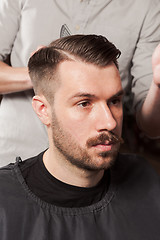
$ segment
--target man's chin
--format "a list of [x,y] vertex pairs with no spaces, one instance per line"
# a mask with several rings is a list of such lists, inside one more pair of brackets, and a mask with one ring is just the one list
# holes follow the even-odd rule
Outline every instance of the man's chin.
[[99,153],[97,157],[93,157],[91,163],[87,165],[86,163],[85,168],[87,170],[97,171],[102,170],[106,170],[113,166],[116,160],[118,152],[111,153],[107,152],[103,152]]
[[101,152],[98,154],[100,165],[102,166],[99,166],[100,168],[107,169],[111,167],[115,163],[118,153],[118,149],[115,151],[116,150],[112,151],[108,151],[110,152],[106,151]]
[[118,151],[108,151],[110,152],[106,151],[105,151],[98,153],[98,156],[102,158],[103,159],[111,158],[109,159],[111,159],[116,157],[118,153]]

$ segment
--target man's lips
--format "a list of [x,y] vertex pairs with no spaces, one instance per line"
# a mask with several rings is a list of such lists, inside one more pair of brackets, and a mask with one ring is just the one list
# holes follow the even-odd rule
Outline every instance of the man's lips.
[[107,140],[103,141],[98,141],[93,144],[93,146],[100,145],[110,145],[115,143],[115,142]]
[[100,135],[94,138],[92,138],[88,139],[87,143],[87,147],[90,148],[95,149],[93,148],[97,149],[101,149],[103,151],[107,151],[112,150],[113,147],[116,147],[114,146],[123,142],[123,139],[117,135],[110,132],[106,132],[108,133],[103,133]]
[[116,143],[107,141],[105,143],[101,142],[103,143],[98,143],[92,146],[93,148],[103,151],[108,151],[112,150],[112,149]]

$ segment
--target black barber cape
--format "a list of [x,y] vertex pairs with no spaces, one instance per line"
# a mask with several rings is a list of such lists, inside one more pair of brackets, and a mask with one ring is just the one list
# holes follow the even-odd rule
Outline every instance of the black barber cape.
[[[86,207],[74,208],[57,207],[42,200],[33,193],[27,185],[21,173],[20,168],[21,162],[9,165],[0,169],[0,240],[160,240],[160,187],[159,178],[149,165],[141,158],[134,155],[123,154],[119,154],[115,164],[110,171],[110,183],[107,192],[103,198],[98,202]],[[32,161],[27,160],[23,163],[26,167],[31,167]]]

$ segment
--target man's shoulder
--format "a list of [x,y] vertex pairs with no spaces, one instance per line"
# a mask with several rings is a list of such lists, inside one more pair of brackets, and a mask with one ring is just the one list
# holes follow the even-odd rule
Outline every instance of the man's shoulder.
[[11,163],[7,165],[0,168],[0,186],[4,178],[5,181],[6,178],[10,178],[13,174],[13,171],[17,164],[15,161],[15,163]]
[[22,174],[22,171],[24,171],[29,168],[30,168],[36,163],[40,156],[41,158],[43,154],[43,152],[36,156],[23,160],[19,157],[17,157],[15,163],[11,163],[5,166],[0,168],[0,191],[3,189],[10,187],[12,188],[17,185],[20,184],[22,184],[24,181]]
[[34,163],[38,160],[39,155],[34,157],[27,159],[23,161],[19,158],[17,158],[17,161],[1,168],[0,169],[0,207],[5,211],[13,211],[13,206],[18,209],[19,208],[23,209],[23,208],[25,204],[27,205],[28,203],[29,189],[25,181],[25,179],[22,173],[24,171],[28,171],[27,169],[32,167]]
[[123,184],[127,186],[135,186],[136,188],[149,190],[150,189],[156,189],[158,190],[160,196],[160,177],[155,170],[151,164],[145,159],[141,156],[134,154],[119,154],[119,155],[115,164],[112,170],[115,177],[116,175],[117,182]]
[[138,163],[143,164],[147,164],[148,166],[148,163],[146,159],[140,155],[139,155],[132,153],[119,153],[117,159],[117,160],[121,162],[125,162],[127,165],[127,163],[132,164],[134,165]]
[[[5,205],[6,203],[6,198],[9,203],[10,196],[11,197],[13,201],[13,198],[15,198],[15,194],[16,192],[20,192],[21,187],[17,177],[16,170],[18,166],[17,167],[17,163],[12,163],[0,168],[0,202],[1,206]],[[17,189],[19,190],[16,190]]]
[[130,171],[134,172],[135,170],[140,171],[144,170],[143,171],[143,172],[148,171],[151,173],[151,172],[156,175],[158,175],[155,170],[154,170],[152,165],[150,164],[148,160],[141,156],[136,154],[123,153],[119,153],[119,155],[118,155],[115,167],[121,168],[120,169],[123,171]]

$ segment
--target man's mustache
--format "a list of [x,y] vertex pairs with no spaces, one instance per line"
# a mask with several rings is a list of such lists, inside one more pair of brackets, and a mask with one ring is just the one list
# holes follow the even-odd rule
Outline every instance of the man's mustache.
[[110,143],[108,144],[124,143],[124,139],[123,141],[122,137],[120,137],[117,135],[111,132],[106,132],[108,133],[103,133],[97,137],[88,139],[87,143],[87,147],[90,147],[95,146],[101,144],[101,145],[105,145],[107,140]]

